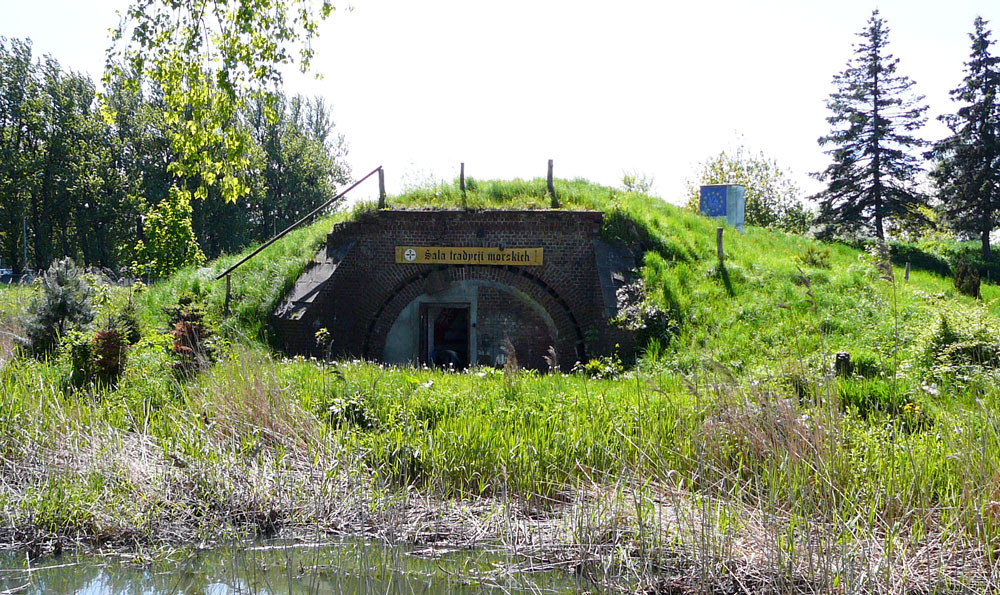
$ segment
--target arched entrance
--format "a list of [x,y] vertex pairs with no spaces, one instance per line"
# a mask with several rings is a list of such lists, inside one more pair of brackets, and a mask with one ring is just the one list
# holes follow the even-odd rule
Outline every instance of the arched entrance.
[[461,368],[471,365],[503,365],[512,351],[521,368],[546,369],[549,365],[547,360],[554,351],[559,367],[567,367],[583,357],[583,337],[574,317],[561,299],[543,283],[519,270],[493,267],[452,266],[414,277],[403,283],[379,311],[367,335],[365,356],[397,365],[432,365]]

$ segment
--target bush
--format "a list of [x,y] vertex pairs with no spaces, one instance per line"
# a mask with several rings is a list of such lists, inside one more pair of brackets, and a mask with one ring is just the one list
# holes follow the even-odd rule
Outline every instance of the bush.
[[214,331],[206,319],[203,307],[196,302],[193,296],[186,294],[180,297],[177,305],[165,309],[171,320],[171,328],[169,332],[173,339],[172,351],[178,360],[174,365],[174,370],[183,374],[191,373],[205,368],[215,359]]
[[118,312],[115,313],[112,320],[113,327],[122,334],[123,338],[130,345],[135,345],[142,339],[141,328],[139,324],[134,299],[133,301],[131,294],[127,301]]
[[980,298],[980,287],[981,283],[979,271],[962,256],[956,263],[954,267],[954,282],[956,289],[961,293],[976,298]]
[[1000,363],[1000,329],[995,321],[989,315],[982,312],[953,312],[949,314],[941,314],[937,325],[929,329],[922,341],[923,362],[937,378],[950,378],[962,381],[967,380],[983,371],[996,368]]
[[577,363],[573,370],[575,373],[582,373],[594,379],[613,379],[620,375],[624,372],[624,368],[620,359],[615,355],[610,357],[599,357],[591,359],[585,364]]
[[129,344],[124,333],[115,327],[96,332],[91,342],[92,354],[92,373],[93,379],[105,384],[111,384],[117,381],[125,368]]
[[612,323],[624,329],[636,332],[640,345],[646,345],[652,339],[662,339],[676,331],[676,325],[672,324],[670,313],[659,307],[650,297],[643,280],[640,276],[635,282],[625,285],[618,289],[616,296],[617,300],[617,313]]
[[53,263],[42,278],[40,292],[28,307],[28,318],[25,323],[26,348],[32,355],[39,357],[50,353],[57,345],[61,337],[71,330],[82,327],[93,320],[94,315],[91,299],[93,290],[84,277],[82,270],[78,268],[69,257]]
[[168,196],[148,210],[145,216],[144,229],[145,239],[139,241],[134,248],[136,259],[133,263],[133,268],[140,273],[157,278],[163,278],[186,266],[203,264],[206,259],[198,244],[192,225],[192,210],[190,192],[171,186]]
[[804,266],[816,268],[831,269],[830,252],[829,248],[817,248],[814,244],[809,244],[804,252],[797,257],[798,262]]
[[62,338],[61,351],[64,357],[68,359],[69,367],[68,385],[77,388],[83,387],[93,378],[93,355],[90,337],[85,333],[78,331],[71,331]]
[[62,340],[62,351],[69,364],[69,373],[68,384],[76,388],[96,383],[110,385],[117,382],[125,368],[129,346],[120,330],[113,328],[107,328],[92,335],[79,331],[71,331]]

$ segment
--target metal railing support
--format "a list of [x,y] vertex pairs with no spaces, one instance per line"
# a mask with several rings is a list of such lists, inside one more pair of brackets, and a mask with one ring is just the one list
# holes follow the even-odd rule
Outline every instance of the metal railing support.
[[381,165],[357,181],[345,190],[291,225],[256,249],[248,255],[222,273],[215,277],[215,281],[227,276],[237,268],[286,235],[319,212],[326,208],[331,204],[340,199],[363,182],[376,173],[382,171]]

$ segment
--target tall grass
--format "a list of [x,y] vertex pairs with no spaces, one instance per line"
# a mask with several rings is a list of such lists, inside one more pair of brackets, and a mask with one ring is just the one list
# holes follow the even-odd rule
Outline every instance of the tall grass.
[[[725,263],[715,259],[715,223],[645,196],[577,182],[556,183],[563,205],[606,210],[604,238],[632,246],[643,255],[640,272],[654,302],[673,316],[672,332],[616,379],[475,369],[459,374],[362,363],[283,359],[267,350],[267,318],[314,253],[333,220],[325,220],[290,235],[239,270],[233,278],[233,315],[223,317],[224,284],[210,279],[238,258],[234,255],[153,285],[138,297],[144,332],[118,385],[76,390],[67,387],[65,361],[14,360],[0,369],[0,451],[3,467],[0,501],[5,517],[0,536],[17,546],[60,539],[128,543],[321,528],[412,541],[499,542],[530,558],[615,576],[622,588],[775,591],[907,592],[997,588],[995,554],[1000,522],[1000,393],[990,349],[996,342],[997,288],[985,286],[983,302],[956,295],[948,279],[917,269],[907,283],[883,281],[871,256],[851,248],[749,227],[742,236],[727,228]],[[172,376],[164,310],[182,291],[196,294],[222,325],[227,342],[212,369],[191,379]],[[470,182],[466,204],[542,209],[547,203],[543,181]],[[463,199],[452,184],[396,197],[394,206],[456,207]],[[831,363],[837,350],[851,353],[854,373],[836,378]]]
[[33,286],[28,286],[8,284],[0,284],[0,367],[6,361],[13,357],[18,338],[23,335],[21,318],[26,309],[34,290]]

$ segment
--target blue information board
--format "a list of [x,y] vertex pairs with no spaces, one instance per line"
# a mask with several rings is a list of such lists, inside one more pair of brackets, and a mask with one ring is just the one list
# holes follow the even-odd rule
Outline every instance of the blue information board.
[[722,186],[701,186],[700,210],[703,215],[711,217],[726,217],[726,187]]
[[744,227],[745,211],[745,187],[741,185],[706,185],[700,187],[700,210],[701,214],[709,217],[725,219],[727,223],[742,233]]

